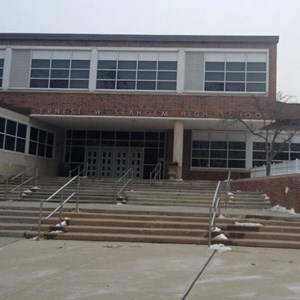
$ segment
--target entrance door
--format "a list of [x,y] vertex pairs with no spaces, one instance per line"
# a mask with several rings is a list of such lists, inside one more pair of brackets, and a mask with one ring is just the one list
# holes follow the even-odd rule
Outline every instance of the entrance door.
[[113,170],[114,166],[113,161],[113,149],[111,148],[105,149],[105,148],[101,150],[100,159],[100,163],[99,167],[100,169],[99,176],[102,177],[114,177]]
[[115,160],[115,177],[120,177],[124,175],[128,169],[128,150],[126,149],[118,149],[117,147],[116,151]]
[[98,176],[98,149],[96,148],[87,148],[86,151],[87,172],[87,176],[94,176],[92,177]]
[[137,178],[143,178],[143,150],[141,149],[131,149],[130,156],[130,163],[129,161],[130,167],[132,167],[134,170],[134,177]]

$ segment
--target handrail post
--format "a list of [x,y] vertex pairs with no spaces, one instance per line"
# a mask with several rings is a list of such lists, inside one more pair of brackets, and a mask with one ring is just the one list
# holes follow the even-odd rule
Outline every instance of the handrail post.
[[79,210],[79,200],[80,184],[80,176],[78,175],[77,189],[76,198],[76,211],[78,214]]
[[64,190],[61,191],[60,202],[60,207],[59,220],[59,224],[61,224],[62,220],[62,208],[63,198]]
[[41,230],[42,218],[43,204],[43,200],[40,200],[40,205],[39,216],[38,231],[37,239],[40,240],[41,238]]

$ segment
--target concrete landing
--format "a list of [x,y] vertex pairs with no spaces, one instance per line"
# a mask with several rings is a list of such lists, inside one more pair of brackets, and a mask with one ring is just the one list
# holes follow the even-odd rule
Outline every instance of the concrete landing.
[[124,300],[163,299],[202,299],[256,299],[260,300],[273,299],[300,299],[300,261],[299,250],[274,249],[238,247],[233,247],[232,251],[215,253],[206,246],[184,245],[98,242],[63,241],[47,240],[42,241],[20,240],[0,248],[0,299],[16,300],[59,299],[96,299],[113,300],[120,299]]

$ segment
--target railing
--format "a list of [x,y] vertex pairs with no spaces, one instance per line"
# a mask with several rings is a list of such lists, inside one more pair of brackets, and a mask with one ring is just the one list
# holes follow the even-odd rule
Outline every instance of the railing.
[[149,178],[150,180],[150,184],[154,181],[158,179],[161,179],[161,174],[162,166],[160,162],[155,166],[155,168],[150,172],[150,176]]
[[[289,174],[300,173],[300,160],[298,159],[297,159],[293,161],[285,161],[281,163],[273,163],[271,166],[271,171],[270,175],[280,175]],[[251,169],[251,178],[263,177],[266,176],[266,166],[264,165],[265,166],[255,167]]]
[[225,208],[227,208],[229,201],[229,194],[231,190],[231,171],[229,171],[228,174],[226,182],[226,189],[225,204]]
[[85,172],[85,175],[83,176],[86,176],[86,172],[88,168],[88,163],[83,162],[81,163],[71,170],[69,170],[69,178],[71,178],[73,173],[77,171],[76,175],[74,176],[82,174]]
[[[37,239],[40,240],[41,236],[41,226],[43,221],[49,219],[53,214],[59,210],[60,210],[59,221],[60,224],[62,220],[62,210],[64,205],[72,198],[76,195],[76,212],[80,211],[79,210],[79,201],[80,181],[80,176],[78,175],[76,176],[75,176],[71,179],[45,200],[41,200],[40,203],[39,217],[38,228],[38,232]],[[43,206],[44,202],[47,202],[52,199],[57,195],[59,194],[60,192],[60,205],[51,212],[47,217],[43,219],[42,217],[43,213]],[[64,196],[64,189],[68,187],[71,183],[73,183],[77,178],[77,192],[73,192],[66,200],[63,200]]]
[[134,174],[134,172],[133,168],[130,168],[116,183],[115,187],[114,200],[115,200],[122,196],[122,194],[125,188],[133,178]]
[[212,203],[212,205],[210,206],[209,215],[209,216],[208,243],[209,248],[211,245],[212,234],[212,230],[215,228],[216,218],[219,214],[220,216],[220,209],[219,205],[220,199],[220,191],[221,181],[219,181],[217,185],[217,186]]
[[[5,196],[5,200],[7,200],[8,192],[13,192],[22,187],[27,183],[34,179],[35,181],[35,186],[37,186],[38,172],[38,168],[34,166],[30,166],[32,167],[29,167],[15,176],[9,179],[9,178],[6,179]],[[9,187],[9,181],[11,182],[19,178],[20,178],[21,178],[21,183],[17,185],[13,188],[9,190],[8,185]],[[35,175],[25,179],[25,174],[32,169],[35,168]],[[20,194],[20,196],[23,192],[21,188]]]

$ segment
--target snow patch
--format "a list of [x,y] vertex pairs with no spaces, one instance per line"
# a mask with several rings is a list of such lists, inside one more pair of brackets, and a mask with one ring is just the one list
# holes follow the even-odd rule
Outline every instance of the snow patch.
[[215,237],[213,238],[216,240],[228,240],[228,239],[224,234],[220,234]]
[[264,194],[264,200],[269,200],[270,199],[267,194]]
[[227,218],[223,215],[221,213],[218,217],[218,219],[225,219]]
[[23,192],[25,193],[31,193],[33,192],[29,189],[28,189]]
[[36,191],[40,189],[39,187],[35,186],[30,189]]
[[275,212],[283,212],[293,214],[295,214],[295,210],[293,208],[289,209],[285,207],[278,205],[275,206],[270,208],[269,210]]
[[56,234],[63,233],[63,231],[59,230],[55,230],[57,231],[52,231],[49,233],[55,233]]
[[234,225],[241,226],[251,226],[255,227],[259,226],[263,226],[263,224],[259,223],[252,223],[248,222],[250,223],[246,222],[245,223],[239,222],[235,222]]
[[222,230],[220,228],[216,227],[215,226],[212,230],[212,232],[221,232]]
[[116,205],[120,205],[119,206],[124,204],[120,203],[122,202],[117,202]]
[[234,196],[234,194],[230,192],[228,192],[227,195],[230,196]]
[[62,227],[67,226],[67,222],[65,221],[63,221],[55,225],[57,227]]
[[209,249],[210,250],[214,250],[220,252],[231,251],[232,249],[231,247],[227,246],[226,246],[223,244],[214,244],[210,246]]

